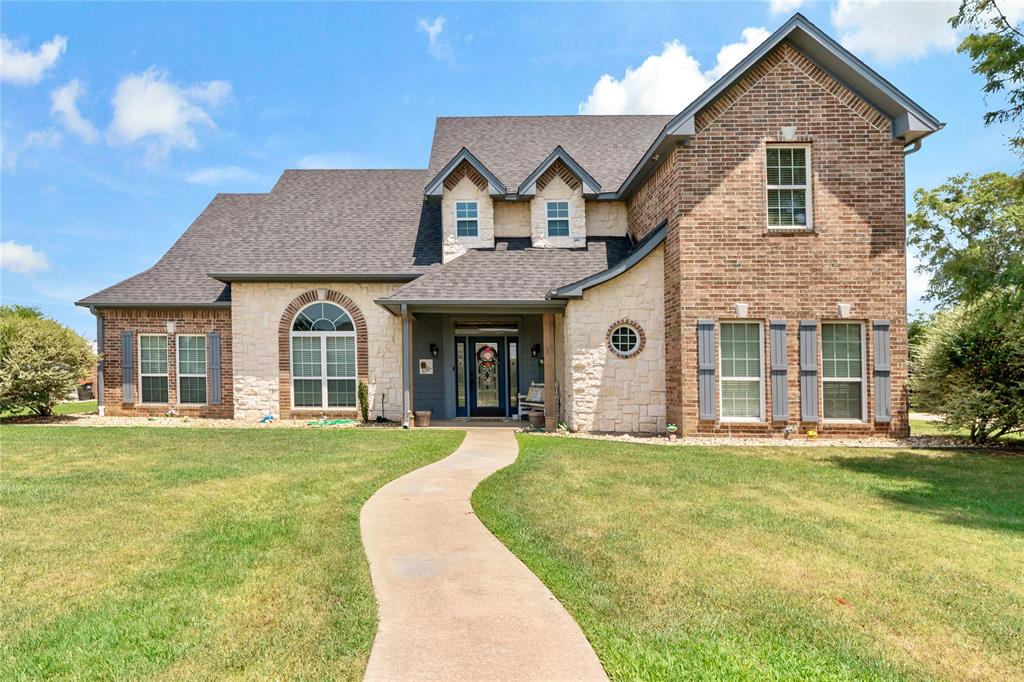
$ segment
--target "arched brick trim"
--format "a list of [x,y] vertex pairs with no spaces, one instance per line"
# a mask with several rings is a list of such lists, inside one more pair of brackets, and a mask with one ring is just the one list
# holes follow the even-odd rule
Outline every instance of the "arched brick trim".
[[[613,323],[608,329],[606,333],[606,344],[609,350],[615,355],[621,358],[628,358],[636,356],[645,349],[646,341],[646,335],[641,325],[634,321],[629,319],[622,319]],[[635,349],[629,353],[622,353],[613,346],[611,337],[613,332],[621,326],[627,326],[633,329],[638,335],[638,343]]]
[[[281,418],[290,418],[292,414],[290,339],[291,325],[297,313],[307,305],[320,301],[327,301],[335,303],[344,309],[352,319],[355,328],[356,340],[357,380],[368,382],[368,370],[367,325],[362,312],[352,299],[334,290],[323,290],[325,294],[322,299],[316,290],[309,290],[292,300],[283,313],[279,323],[279,384],[280,402],[279,406]],[[319,412],[353,415],[358,412],[358,408],[329,408],[325,406]]]

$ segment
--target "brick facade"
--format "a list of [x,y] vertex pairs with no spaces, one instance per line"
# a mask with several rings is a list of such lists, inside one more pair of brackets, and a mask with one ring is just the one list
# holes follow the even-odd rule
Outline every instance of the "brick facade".
[[[104,373],[103,391],[105,414],[116,416],[161,416],[172,408],[181,416],[233,418],[234,405],[232,382],[232,330],[230,308],[194,309],[138,309],[110,308],[96,310],[103,320],[103,347],[99,349],[102,354]],[[179,404],[177,398],[177,335],[201,334],[206,335],[214,331],[220,333],[222,399],[220,403],[199,406]],[[140,387],[138,354],[139,334],[163,334],[168,336],[168,404],[140,404]],[[132,332],[133,372],[133,390],[132,402],[123,402],[122,334],[126,331]],[[210,364],[207,352],[207,390],[209,395],[209,378]],[[174,333],[168,333],[168,322],[174,322]]]
[[[906,327],[904,165],[902,143],[892,139],[889,121],[786,43],[769,54],[697,118],[697,134],[667,160],[630,201],[630,231],[638,236],[664,218],[668,220],[665,274],[667,420],[678,424],[683,434],[781,435],[788,422],[737,424],[699,420],[697,378],[697,320],[731,320],[735,302],[748,303],[748,320],[764,322],[766,351],[769,319],[788,320],[789,425],[800,424],[798,321],[835,319],[837,303],[852,304],[852,319],[866,324],[868,414],[865,424],[810,423],[799,426],[831,434],[903,435],[907,433],[906,394],[907,362]],[[810,145],[813,230],[799,232],[774,232],[767,228],[765,144],[779,141],[783,126],[796,127],[797,142]],[[892,423],[874,423],[872,372],[873,360],[871,320],[886,319],[892,323]],[[771,404],[768,358],[764,361],[766,404]]]

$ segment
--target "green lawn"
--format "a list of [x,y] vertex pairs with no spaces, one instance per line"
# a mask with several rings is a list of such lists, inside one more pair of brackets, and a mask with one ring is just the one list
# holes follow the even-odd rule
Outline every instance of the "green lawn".
[[[53,415],[60,415],[95,413],[97,410],[97,400],[87,401],[59,403],[53,407]],[[0,418],[5,418],[32,414],[27,410],[20,410],[12,412],[0,412]]]
[[[965,442],[969,441],[969,431],[965,429],[953,432],[941,429],[938,422],[911,418],[909,422],[911,429],[911,434],[915,436],[939,436],[955,438],[963,438]],[[1005,443],[1018,443],[1024,440],[1024,434],[1018,433],[1004,435],[995,442],[996,444]]]
[[0,587],[0,679],[119,679],[158,676],[168,678],[361,679],[376,627],[376,605],[359,536],[358,513],[365,499],[391,479],[447,455],[461,442],[462,433],[449,431],[251,429],[97,428],[5,425],[0,429],[3,575]]
[[735,679],[1024,679],[1024,457],[942,452],[824,448],[676,448],[522,434],[520,460],[486,480],[474,493],[473,506],[485,524],[534,570],[578,620],[613,680]]

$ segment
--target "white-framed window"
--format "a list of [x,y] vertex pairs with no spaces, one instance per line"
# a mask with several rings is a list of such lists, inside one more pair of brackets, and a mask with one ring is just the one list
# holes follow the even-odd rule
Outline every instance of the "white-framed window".
[[168,340],[166,334],[139,334],[139,352],[140,396],[141,403],[154,404],[168,404]]
[[810,230],[812,224],[810,147],[806,145],[782,144],[770,144],[766,150],[767,199],[767,224],[770,229],[785,229]]
[[457,201],[455,205],[456,215],[456,232],[458,237],[478,237],[478,205],[476,201]]
[[719,330],[720,354],[720,412],[722,421],[760,422],[764,420],[763,349],[763,327],[761,322],[747,321],[722,321]]
[[207,358],[206,339],[205,335],[187,335],[183,334],[176,336],[177,377],[178,387],[177,397],[180,404],[204,405],[207,401]]
[[357,363],[355,329],[350,316],[338,305],[328,302],[318,302],[307,306],[297,314],[293,322],[291,334],[292,408],[335,408],[356,407]]
[[821,322],[822,348],[823,417],[827,420],[864,422],[867,412],[865,371],[866,367],[864,325],[859,322]]
[[549,237],[570,237],[569,218],[570,214],[568,201],[546,201],[547,231]]
[[623,358],[629,358],[639,353],[643,348],[645,340],[642,328],[634,322],[627,320],[620,320],[612,325],[609,329],[607,338],[610,350],[616,355]]

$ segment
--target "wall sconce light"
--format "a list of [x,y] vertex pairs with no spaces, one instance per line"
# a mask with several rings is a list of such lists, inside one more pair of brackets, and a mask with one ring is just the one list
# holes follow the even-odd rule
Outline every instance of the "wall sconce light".
[[166,321],[166,330],[169,335],[175,333],[176,325],[175,321]]
[[839,318],[845,319],[850,317],[852,309],[852,304],[840,303],[837,306],[837,314]]
[[437,358],[439,354],[439,349],[436,343],[430,343],[429,347],[430,353],[433,358]]
[[749,304],[738,302],[734,304],[734,312],[737,318],[746,318],[748,314]]
[[531,357],[538,358],[540,354],[541,349],[540,344],[534,344],[531,348]]

